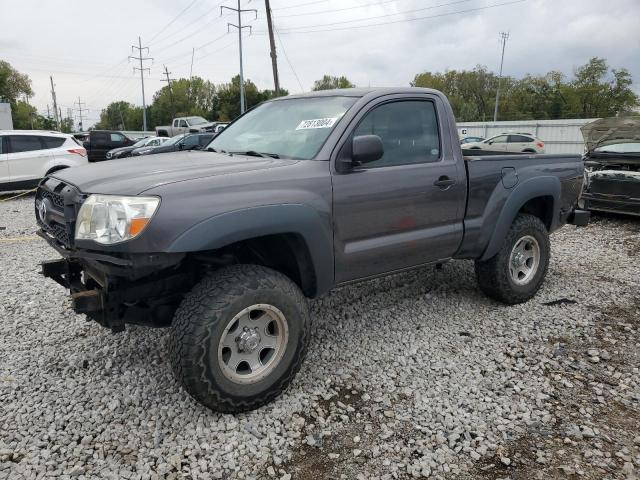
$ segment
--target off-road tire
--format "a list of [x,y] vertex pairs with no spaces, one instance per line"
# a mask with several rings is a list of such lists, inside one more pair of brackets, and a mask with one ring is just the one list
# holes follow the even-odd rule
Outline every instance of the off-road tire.
[[[475,267],[476,277],[481,290],[489,297],[507,304],[516,304],[526,302],[534,296],[541,287],[547,272],[550,256],[550,244],[548,232],[544,224],[538,217],[528,214],[519,214],[510,227],[500,251],[493,257],[485,261],[475,261]],[[540,261],[536,272],[532,279],[524,285],[516,285],[511,279],[509,272],[509,262],[512,249],[519,240],[526,236],[533,236],[537,241],[540,248]]]
[[[203,278],[184,298],[176,313],[171,327],[170,356],[175,375],[189,394],[208,408],[225,413],[236,413],[255,409],[274,400],[288,387],[303,362],[309,342],[311,325],[307,301],[297,285],[284,275],[266,267],[254,265],[233,265],[219,270]],[[253,384],[245,385],[234,383],[223,375],[218,360],[218,346],[225,327],[242,309],[255,304],[269,304],[280,310],[285,316],[288,326],[288,339],[282,359],[268,376]]]

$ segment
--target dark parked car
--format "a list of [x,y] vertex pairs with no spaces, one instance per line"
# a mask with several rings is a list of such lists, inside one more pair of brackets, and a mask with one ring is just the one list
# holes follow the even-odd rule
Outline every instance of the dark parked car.
[[182,135],[182,134],[172,137],[160,145],[155,147],[151,146],[146,146],[136,149],[131,152],[132,156],[148,155],[186,150],[203,150],[209,142],[213,139],[216,134],[212,133],[195,133],[197,134]]
[[581,128],[587,149],[585,156],[586,176],[584,191],[581,197],[581,205],[588,210],[612,212],[640,216],[640,117],[617,117],[600,119]]
[[83,142],[83,145],[87,152],[89,162],[96,162],[106,160],[106,156],[108,151],[118,148],[132,145],[137,141],[120,132],[114,131],[95,130],[89,132],[88,140]]
[[113,159],[124,158],[132,156],[133,150],[144,147],[148,147],[152,148],[161,145],[169,139],[162,137],[146,137],[139,140],[132,145],[126,147],[122,147],[108,151],[106,155],[107,160]]
[[473,259],[479,288],[492,298],[511,305],[531,299],[543,284],[550,258],[550,234],[568,222],[586,223],[589,213],[573,210],[583,182],[583,162],[579,155],[492,155],[463,157],[451,107],[442,92],[420,88],[345,89],[282,97],[263,103],[234,121],[209,144],[206,151],[171,154],[59,171],[42,181],[35,198],[40,235],[64,258],[43,263],[43,274],[70,289],[73,309],[118,332],[130,323],[172,327],[169,357],[179,380],[190,394],[209,408],[232,413],[252,409],[275,399],[292,381],[304,358],[310,339],[310,313],[306,298],[316,297],[339,285],[454,259]]

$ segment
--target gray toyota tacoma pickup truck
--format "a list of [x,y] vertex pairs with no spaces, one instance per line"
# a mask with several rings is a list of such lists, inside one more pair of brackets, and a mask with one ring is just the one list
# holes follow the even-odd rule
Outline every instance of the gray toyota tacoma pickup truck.
[[307,300],[323,294],[335,286],[454,259],[475,259],[478,286],[489,296],[508,305],[532,299],[544,280],[550,257],[549,235],[567,222],[581,224],[588,220],[588,213],[574,209],[584,179],[581,156],[531,154],[462,156],[452,109],[443,93],[425,88],[336,90],[284,97],[261,104],[234,121],[202,151],[119,160],[56,172],[41,182],[35,198],[35,213],[42,237],[64,258],[42,263],[42,273],[70,290],[74,310],[117,332],[128,323],[171,327],[170,359],[178,379],[195,399],[217,411],[237,412],[256,408],[274,399],[287,387],[300,367],[310,341],[310,318]]

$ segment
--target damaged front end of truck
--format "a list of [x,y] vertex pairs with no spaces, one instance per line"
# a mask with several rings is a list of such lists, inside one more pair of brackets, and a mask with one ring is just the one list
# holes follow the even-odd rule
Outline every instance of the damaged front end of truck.
[[617,117],[601,119],[586,125],[581,128],[587,149],[585,156],[585,177],[584,188],[579,205],[586,210],[602,211],[640,216],[640,117]]

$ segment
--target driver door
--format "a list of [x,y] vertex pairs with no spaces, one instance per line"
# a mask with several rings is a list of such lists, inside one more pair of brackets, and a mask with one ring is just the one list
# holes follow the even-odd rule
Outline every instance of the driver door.
[[508,136],[506,135],[499,135],[487,141],[487,144],[485,150],[502,152],[503,151],[507,151],[508,143],[507,144]]
[[381,159],[362,165],[344,173],[333,173],[335,274],[337,284],[451,258],[462,240],[464,207],[466,199],[466,174],[458,168],[459,157],[455,155],[443,135],[444,130],[438,119],[446,118],[446,112],[436,97],[397,96],[396,100],[384,100],[355,119],[357,123],[345,143],[360,135],[378,135],[383,141],[384,154]]

